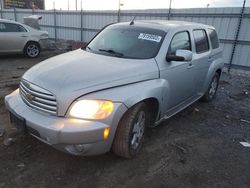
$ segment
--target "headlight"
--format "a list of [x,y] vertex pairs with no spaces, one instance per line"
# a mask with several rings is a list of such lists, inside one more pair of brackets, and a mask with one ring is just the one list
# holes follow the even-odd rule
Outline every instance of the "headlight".
[[101,100],[80,100],[76,102],[75,102],[70,109],[69,113],[70,117],[72,117],[84,119],[104,119],[108,117],[112,112],[114,107],[114,105],[111,101]]

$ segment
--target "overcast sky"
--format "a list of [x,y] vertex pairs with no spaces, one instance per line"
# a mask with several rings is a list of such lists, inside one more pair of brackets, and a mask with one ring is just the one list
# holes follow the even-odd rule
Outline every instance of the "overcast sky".
[[[46,9],[53,9],[53,3],[55,3],[55,8],[57,9],[68,10],[68,7],[71,11],[76,9],[76,1],[77,1],[79,11],[82,3],[82,8],[85,10],[117,10],[118,8],[119,0],[45,0],[45,3]],[[210,7],[238,7],[242,6],[243,0],[172,0],[172,7],[175,8],[194,8],[207,7],[208,4],[209,6]],[[169,1],[171,0],[120,0],[123,5],[120,9],[143,9],[164,8],[168,8],[169,6]],[[247,6],[250,6],[250,0],[247,0]]]

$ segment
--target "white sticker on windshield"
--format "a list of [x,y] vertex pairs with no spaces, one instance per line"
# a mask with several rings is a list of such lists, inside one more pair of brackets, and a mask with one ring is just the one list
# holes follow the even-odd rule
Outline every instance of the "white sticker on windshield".
[[157,42],[159,43],[161,41],[162,37],[157,35],[142,33],[140,33],[138,37],[138,39],[147,40]]

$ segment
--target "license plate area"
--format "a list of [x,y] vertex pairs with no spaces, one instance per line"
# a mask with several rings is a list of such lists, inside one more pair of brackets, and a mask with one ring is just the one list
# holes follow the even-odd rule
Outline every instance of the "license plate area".
[[10,112],[10,123],[16,128],[20,131],[24,132],[26,130],[26,126],[25,119],[17,116],[14,114]]

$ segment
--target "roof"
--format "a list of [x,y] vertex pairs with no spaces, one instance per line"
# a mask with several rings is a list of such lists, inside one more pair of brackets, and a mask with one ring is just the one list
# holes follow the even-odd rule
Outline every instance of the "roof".
[[4,19],[0,19],[1,22],[14,23],[19,23],[17,22],[12,20]]
[[[186,28],[189,27],[213,27],[211,26],[205,25],[200,23],[190,22],[183,21],[179,21],[157,20],[140,20],[136,21],[135,19],[134,24],[135,25],[140,27],[153,28],[161,30],[167,31],[171,29],[178,28],[185,26]],[[127,25],[131,22],[124,22],[122,23],[118,23],[118,25]]]

